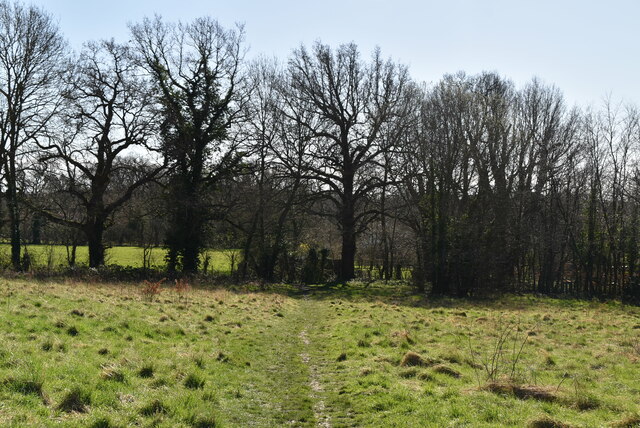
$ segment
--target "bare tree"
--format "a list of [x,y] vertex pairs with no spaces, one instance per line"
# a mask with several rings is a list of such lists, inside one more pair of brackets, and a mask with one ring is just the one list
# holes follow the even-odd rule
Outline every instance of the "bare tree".
[[21,243],[20,228],[19,185],[24,156],[34,144],[43,134],[60,104],[59,87],[65,67],[65,43],[56,25],[48,14],[35,6],[25,6],[19,3],[2,0],[0,4],[0,163],[5,189],[4,195],[7,201],[10,230],[12,264],[16,269],[20,269],[20,247]]
[[282,97],[276,88],[282,84],[282,71],[277,62],[263,59],[251,63],[248,73],[252,90],[251,96],[245,106],[247,120],[240,126],[247,153],[247,173],[238,183],[238,192],[232,192],[235,202],[235,215],[227,220],[243,234],[243,259],[239,266],[240,277],[245,277],[249,268],[263,280],[273,281],[277,263],[292,243],[292,220],[300,210],[307,195],[303,192],[305,183],[302,177],[300,159],[304,154],[304,149],[300,150],[308,139],[304,134],[306,129],[300,127],[299,122],[290,120],[281,114]]
[[[80,57],[67,94],[61,129],[45,143],[40,143],[41,152],[40,159],[48,167],[40,173],[48,175],[48,186],[44,188],[53,194],[53,198],[47,198],[34,205],[48,220],[83,231],[88,243],[90,267],[97,267],[104,264],[103,234],[115,212],[130,199],[136,190],[157,177],[165,166],[161,163],[152,163],[153,152],[158,150],[157,128],[152,91],[148,81],[142,78],[128,46],[109,41],[87,44]],[[71,208],[76,205],[81,207],[80,214]]]
[[301,123],[309,132],[311,136],[304,161],[305,177],[315,183],[315,190],[319,196],[332,202],[337,210],[334,214],[342,235],[341,264],[340,277],[347,280],[354,276],[354,270],[357,236],[378,213],[369,206],[370,194],[382,185],[381,179],[376,173],[383,154],[386,149],[380,137],[381,130],[387,122],[393,120],[402,100],[403,91],[409,81],[407,69],[381,57],[377,49],[368,63],[361,60],[357,47],[353,44],[342,45],[334,51],[328,46],[316,43],[310,52],[303,46],[296,50],[289,62],[287,86],[283,87],[286,104],[282,111],[284,115],[294,120],[305,119]]

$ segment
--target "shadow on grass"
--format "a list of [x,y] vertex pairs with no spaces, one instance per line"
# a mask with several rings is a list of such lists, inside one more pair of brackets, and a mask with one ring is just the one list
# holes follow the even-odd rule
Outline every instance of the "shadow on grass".
[[[534,305],[539,305],[559,307],[587,307],[592,305],[599,306],[602,302],[595,300],[589,300],[570,297],[561,297],[539,296],[531,294],[504,294],[493,296],[463,297],[434,297],[418,293],[416,289],[405,281],[381,281],[369,282],[353,281],[348,283],[332,283],[309,285],[271,284],[258,286],[250,284],[235,285],[230,288],[236,292],[250,292],[285,295],[292,298],[301,298],[322,301],[342,300],[348,302],[354,302],[381,303],[391,305],[432,309],[438,308],[463,310],[469,308],[511,311],[523,310]],[[627,306],[619,301],[611,301],[606,305],[617,306]]]
[[[455,298],[449,297],[435,298],[415,292],[417,290],[405,281],[386,281],[368,282],[352,281],[348,283],[334,282],[330,283],[309,285],[272,284],[257,286],[250,284],[232,286],[231,290],[238,292],[250,292],[285,295],[292,298],[301,298],[322,301],[341,300],[349,302],[358,302],[381,303],[400,306],[434,308],[457,308],[461,306],[478,307],[503,307],[510,300],[503,297],[498,300],[493,298]],[[517,299],[513,299],[514,307],[522,304],[522,299],[518,304]]]

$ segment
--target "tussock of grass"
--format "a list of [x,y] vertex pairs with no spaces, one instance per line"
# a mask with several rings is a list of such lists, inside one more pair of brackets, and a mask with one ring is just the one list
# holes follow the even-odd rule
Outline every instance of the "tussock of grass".
[[557,396],[556,396],[553,388],[533,385],[521,385],[509,383],[491,382],[481,388],[484,390],[503,395],[510,395],[522,400],[529,399],[535,399],[535,400],[551,402],[557,400]]
[[199,355],[193,358],[194,363],[198,368],[203,369],[205,368],[205,359],[203,356]]
[[161,400],[155,399],[144,406],[138,411],[141,415],[149,417],[150,416],[159,415],[168,413],[168,409]]
[[419,370],[418,370],[414,367],[410,367],[410,368],[400,371],[399,376],[403,378],[412,378],[417,376],[420,372]]
[[434,379],[432,375],[430,373],[424,372],[419,372],[417,376],[418,379],[424,381],[431,381]]
[[91,397],[89,393],[79,388],[73,388],[65,394],[60,402],[57,406],[58,410],[69,413],[74,412],[83,413],[88,411],[88,406],[91,405]]
[[170,383],[164,378],[157,378],[159,379],[155,379],[151,384],[151,387],[156,388],[161,388],[166,386]]
[[415,366],[426,367],[431,366],[435,364],[434,359],[426,358],[415,352],[409,350],[403,357],[399,365],[403,367]]
[[613,422],[610,426],[613,428],[636,428],[640,427],[640,415],[630,415],[621,420]]
[[215,428],[220,426],[217,421],[216,417],[212,415],[204,415],[198,416],[192,418],[189,422],[192,428]]
[[462,374],[456,370],[448,366],[440,364],[433,366],[432,370],[436,373],[438,373],[453,377],[454,378],[458,378],[462,377]]
[[556,420],[546,416],[543,417],[530,421],[527,426],[529,428],[571,428],[572,426]]
[[45,395],[43,389],[43,381],[37,380],[30,378],[15,378],[11,377],[6,379],[3,383],[6,388],[12,391],[17,392],[24,395],[34,395],[39,397],[45,400]]
[[102,371],[101,376],[103,379],[116,382],[124,383],[126,380],[124,373],[120,370],[119,370],[117,366],[105,366]]
[[199,389],[203,388],[205,384],[205,380],[200,376],[194,373],[190,373],[185,379],[184,382],[184,386],[189,389]]
[[141,378],[152,378],[154,375],[154,367],[151,365],[146,365],[142,367],[141,367],[138,372],[138,376]]
[[368,367],[363,367],[360,371],[360,376],[367,376],[374,373],[374,371],[372,368]]
[[113,428],[115,427],[107,417],[102,417],[92,422],[89,426],[89,428]]
[[401,330],[399,331],[395,331],[391,334],[392,338],[397,338],[411,345],[415,344],[415,342],[411,337],[408,331],[406,330]]
[[581,395],[570,401],[571,406],[581,411],[586,411],[593,410],[599,408],[601,404],[599,400],[594,397],[587,395]]

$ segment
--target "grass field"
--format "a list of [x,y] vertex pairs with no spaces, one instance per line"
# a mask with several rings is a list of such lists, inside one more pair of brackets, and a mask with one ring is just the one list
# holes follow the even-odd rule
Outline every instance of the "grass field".
[[119,285],[9,281],[0,282],[0,426],[66,426],[120,427],[129,426],[193,427],[230,426],[425,426],[429,427],[550,426],[633,426],[640,421],[640,308],[615,304],[517,297],[488,302],[453,300],[430,302],[406,293],[406,289],[373,284],[367,287],[356,284],[336,290],[312,287],[302,292],[286,286],[270,292],[193,289],[179,292],[168,286],[154,296],[150,286],[144,294],[142,285]]
[[[33,265],[39,267],[52,267],[67,266],[67,248],[62,245],[27,245],[23,247],[29,253]],[[143,248],[131,246],[117,246],[106,249],[105,263],[127,267],[132,267],[136,268],[143,267]],[[201,257],[202,262],[209,256],[209,263],[208,270],[218,273],[226,274],[230,273],[231,265],[231,254],[236,255],[235,265],[237,266],[237,250],[206,250]],[[151,248],[150,263],[152,268],[163,268],[165,264],[166,249],[162,248]],[[88,264],[88,246],[77,246],[76,263],[84,266]],[[6,244],[0,244],[0,258],[9,262],[10,258],[10,246]]]

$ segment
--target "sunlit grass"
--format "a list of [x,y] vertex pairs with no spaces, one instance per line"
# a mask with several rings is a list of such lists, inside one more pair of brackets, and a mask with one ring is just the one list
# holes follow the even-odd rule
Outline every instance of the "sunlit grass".
[[[27,282],[14,280],[0,282],[0,426],[284,426],[315,426],[321,420],[336,426],[523,426],[538,421],[597,427],[635,418],[640,412],[640,389],[637,382],[640,365],[640,309],[616,304],[509,296],[494,302],[459,300],[425,301],[400,285],[351,285],[337,290],[316,286],[304,294],[294,287],[278,286],[271,292],[257,292],[243,288],[210,290],[192,287],[180,293],[167,283],[153,299],[141,292],[143,285]],[[491,357],[500,331],[510,324],[516,328],[518,341],[527,338],[511,378],[507,367],[492,385],[483,366]],[[502,349],[505,358],[512,354],[512,342]]]
[[[63,245],[25,245],[22,250],[28,252],[32,266],[56,268],[62,266],[68,266],[68,259],[71,249]],[[143,267],[144,251],[142,247],[128,246],[115,246],[106,249],[105,263],[126,267],[138,268]],[[230,273],[232,261],[230,257],[234,256],[236,267],[238,262],[238,250],[216,250],[208,249],[201,255],[201,267],[207,262],[208,271],[226,274]],[[163,248],[150,248],[149,264],[151,268],[160,269],[165,268],[165,258],[167,251]],[[76,264],[83,265],[88,265],[88,246],[78,246],[76,250]],[[7,263],[10,259],[10,246],[6,244],[0,244],[0,258]]]

